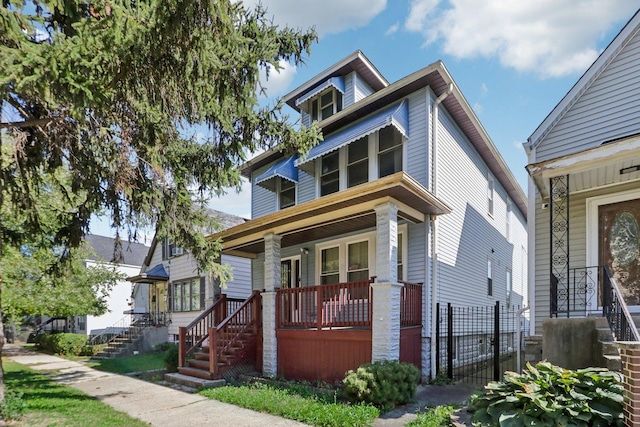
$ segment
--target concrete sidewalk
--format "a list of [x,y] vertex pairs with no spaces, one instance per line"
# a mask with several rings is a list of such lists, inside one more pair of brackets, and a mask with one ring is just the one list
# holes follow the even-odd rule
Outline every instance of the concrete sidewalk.
[[189,393],[126,376],[103,372],[88,367],[81,363],[75,362],[49,355],[26,350],[17,344],[5,344],[3,354],[17,363],[28,366],[35,370],[50,373],[53,380],[79,390],[116,409],[152,425],[167,427],[215,425],[220,426],[304,426],[305,424],[271,415],[250,410],[206,398],[197,394]]

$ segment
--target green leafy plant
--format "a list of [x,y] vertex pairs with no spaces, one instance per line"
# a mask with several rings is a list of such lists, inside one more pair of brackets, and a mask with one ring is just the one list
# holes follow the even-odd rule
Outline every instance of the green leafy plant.
[[0,404],[0,412],[4,420],[17,420],[21,419],[24,413],[26,407],[26,403],[23,399],[23,393],[11,390],[7,390],[5,394],[4,400]]
[[168,372],[178,372],[179,353],[179,349],[177,344],[172,344],[165,350],[164,357],[164,365]]
[[485,393],[472,397],[472,405],[475,410],[473,417],[474,425],[481,426],[510,426],[533,425],[558,426],[619,426],[623,425],[622,409],[623,397],[623,388],[621,374],[601,368],[590,368],[573,371],[559,367],[547,362],[540,362],[535,367],[528,364],[522,375],[507,371],[502,382],[492,382],[485,386]]
[[36,348],[54,354],[69,355],[73,355],[77,356],[81,354],[87,343],[87,337],[81,334],[63,333],[58,334],[41,334],[36,337]]
[[413,401],[418,382],[420,378],[420,372],[414,365],[395,361],[378,361],[373,363],[360,366],[356,371],[349,370],[343,380],[345,397],[354,402],[365,402],[373,404],[379,407],[391,407]]
[[442,406],[428,407],[426,412],[417,414],[417,419],[406,424],[407,427],[430,427],[451,426],[451,416],[455,411],[459,405],[446,405]]

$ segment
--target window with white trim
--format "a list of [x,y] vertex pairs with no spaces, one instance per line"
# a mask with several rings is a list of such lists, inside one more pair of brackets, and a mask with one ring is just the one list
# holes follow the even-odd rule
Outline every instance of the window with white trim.
[[488,186],[487,185],[488,194],[487,192],[488,202],[488,213],[489,215],[493,215],[494,211],[494,202],[495,184],[493,176],[489,175],[488,178],[487,182]]
[[505,231],[507,241],[510,242],[511,240],[511,223],[512,207],[512,203],[510,199],[507,199],[506,210],[506,233]]
[[507,269],[506,272],[506,302],[507,306],[511,305],[512,282],[512,273],[511,269]]
[[340,282],[340,277],[339,260],[340,250],[338,246],[321,249],[321,260],[320,283],[323,284],[332,284]]
[[357,185],[368,182],[369,178],[369,157],[368,153],[369,147],[369,140],[368,135],[352,143],[347,147],[348,154],[347,175],[347,187],[350,188]]
[[402,170],[402,136],[394,126],[388,126],[379,130],[378,153],[378,173],[379,178],[393,174]]
[[194,278],[172,283],[173,312],[197,311],[204,308],[202,304],[204,295],[204,285],[200,278]]
[[332,88],[327,90],[310,100],[311,106],[310,111],[311,121],[320,121],[325,119],[342,110],[342,92]]
[[[316,245],[316,265],[318,265],[316,283],[327,284],[360,281],[366,281],[375,275],[375,264],[376,232],[369,232],[354,236],[333,240]],[[406,242],[407,224],[401,224],[398,228],[398,245],[397,256],[398,280],[402,280],[406,275]]]
[[296,184],[293,182],[286,179],[280,178],[279,180],[278,197],[279,209],[283,209],[295,205],[296,201]]
[[321,158],[320,191],[320,195],[322,196],[340,191],[340,170],[339,166],[340,160],[339,151],[335,151],[326,155]]
[[489,296],[493,296],[493,291],[492,270],[492,259],[488,257],[487,264],[487,295]]

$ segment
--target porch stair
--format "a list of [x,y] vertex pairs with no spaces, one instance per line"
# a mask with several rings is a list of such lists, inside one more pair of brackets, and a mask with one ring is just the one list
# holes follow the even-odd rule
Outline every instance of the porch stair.
[[144,339],[145,333],[151,325],[146,319],[137,319],[132,321],[126,316],[111,327],[105,329],[103,333],[93,338],[89,344],[108,344],[104,349],[92,357],[94,359],[107,359],[132,354],[132,349],[137,348],[137,344]]
[[[615,345],[612,332],[606,318],[604,317],[598,317],[596,321],[596,327],[600,344],[602,350],[603,366],[610,370],[621,371],[622,369],[621,359],[618,347]],[[632,318],[637,328],[640,327],[640,315],[634,315]]]

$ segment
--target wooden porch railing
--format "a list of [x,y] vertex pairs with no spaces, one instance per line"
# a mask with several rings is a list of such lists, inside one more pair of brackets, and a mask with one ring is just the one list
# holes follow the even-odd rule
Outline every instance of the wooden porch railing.
[[241,348],[245,345],[239,341],[248,339],[249,335],[254,340],[256,339],[261,322],[261,295],[259,291],[254,291],[251,297],[245,301],[241,306],[215,327],[210,327],[208,336],[209,342],[209,372],[215,376],[218,372],[218,362],[222,355],[232,353],[234,349]]
[[179,367],[184,367],[188,356],[201,346],[204,341],[208,338],[210,328],[222,322],[227,316],[230,311],[232,313],[242,304],[243,300],[227,298],[225,294],[222,294],[219,299],[215,301],[213,305],[208,308],[189,324],[185,327],[179,327]]
[[371,291],[370,286],[373,280],[343,283],[277,290],[276,305],[276,322],[278,328],[315,328],[319,329],[337,327],[361,327],[370,326],[371,320]]
[[404,286],[401,292],[401,305],[400,309],[401,327],[406,326],[418,326],[422,325],[422,296],[423,288],[422,283],[417,283],[401,282]]
[[[371,288],[374,278],[367,281],[343,283],[277,290],[276,305],[276,327],[281,328],[314,328],[318,329],[340,327],[371,327],[372,296]],[[401,326],[418,326],[422,324],[422,284],[402,282],[404,286],[401,292]]]

